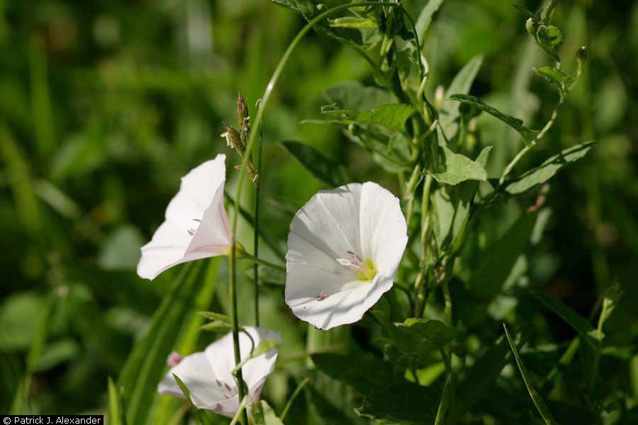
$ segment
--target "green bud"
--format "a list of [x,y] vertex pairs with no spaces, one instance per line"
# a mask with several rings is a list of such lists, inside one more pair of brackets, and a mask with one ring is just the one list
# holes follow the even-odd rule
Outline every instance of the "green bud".
[[577,61],[581,62],[585,62],[587,59],[588,54],[586,46],[582,46],[577,50],[576,55]]
[[532,18],[528,18],[525,24],[526,29],[528,33],[529,34],[533,36],[537,35],[536,34],[536,24]]
[[576,53],[577,65],[577,78],[580,78],[584,70],[584,65],[587,59],[588,54],[587,51],[587,46],[583,46],[578,49]]

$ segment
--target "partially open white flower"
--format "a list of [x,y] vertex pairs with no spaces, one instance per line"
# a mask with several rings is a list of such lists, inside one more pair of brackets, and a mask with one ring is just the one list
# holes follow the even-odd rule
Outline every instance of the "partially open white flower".
[[142,256],[137,268],[138,276],[152,280],[162,272],[178,264],[191,261],[225,254],[231,244],[230,228],[227,215],[224,207],[225,155],[219,154],[214,160],[210,160],[195,168],[182,178],[180,190],[170,202],[165,212],[165,220],[156,231],[151,241],[141,248]]
[[321,329],[329,329],[333,327],[358,321],[391,287],[408,240],[406,222],[401,210],[398,198],[376,183],[367,182],[363,184],[351,184],[334,189],[317,193],[293,218],[288,239],[288,252],[286,258],[287,272],[285,293],[286,302],[297,317],[308,322]]
[[[197,408],[211,410],[228,417],[233,417],[239,408],[238,389],[236,380],[232,373],[235,366],[233,341],[231,332],[208,346],[205,351],[192,354],[183,358],[178,365],[172,368],[158,386],[158,393],[185,398],[173,375],[177,376],[185,385],[190,393],[191,400]],[[243,378],[249,390],[249,394],[254,401],[258,400],[267,378],[274,370],[278,353],[277,349],[273,348],[265,353],[246,362],[242,368]],[[254,341],[254,346],[258,347],[261,341],[271,339],[280,342],[280,333],[268,329],[255,327],[244,327],[246,331]],[[240,332],[240,351],[242,360],[249,356],[253,347],[252,341],[244,332]]]

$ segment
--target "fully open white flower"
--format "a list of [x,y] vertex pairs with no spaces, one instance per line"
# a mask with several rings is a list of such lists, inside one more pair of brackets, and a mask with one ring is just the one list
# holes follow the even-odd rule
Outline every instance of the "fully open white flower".
[[[211,410],[228,417],[233,417],[239,407],[238,390],[236,380],[232,373],[235,366],[233,341],[231,332],[220,339],[211,344],[202,352],[198,352],[185,357],[177,365],[171,369],[158,386],[158,393],[185,398],[173,375],[177,376],[189,390],[191,399],[194,405],[201,409]],[[274,370],[278,352],[276,347],[259,356],[247,361],[242,368],[243,378],[249,390],[249,395],[257,402],[267,378]],[[259,346],[260,342],[266,339],[271,339],[281,342],[279,333],[268,329],[255,327],[244,327],[246,331],[254,341],[255,347]],[[240,351],[242,360],[249,356],[253,347],[251,340],[244,332],[240,332]]]
[[321,329],[326,329],[358,321],[391,287],[408,240],[406,222],[401,210],[398,198],[376,183],[368,182],[362,184],[351,184],[334,189],[317,193],[293,218],[288,239],[288,252],[286,258],[287,272],[285,292],[286,302],[297,317],[308,322]]
[[224,207],[225,155],[219,154],[214,160],[210,160],[195,168],[182,178],[180,190],[170,202],[165,212],[165,220],[156,231],[151,241],[141,248],[142,256],[137,268],[138,275],[143,278],[152,279],[169,268],[181,263],[225,254],[231,244],[230,228],[227,215]]

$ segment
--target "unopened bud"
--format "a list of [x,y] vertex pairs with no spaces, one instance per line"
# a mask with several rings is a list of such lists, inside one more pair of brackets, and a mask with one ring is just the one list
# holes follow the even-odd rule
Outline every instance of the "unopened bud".
[[533,36],[535,36],[536,32],[536,24],[532,18],[528,18],[525,24],[526,29],[529,34]]
[[174,367],[178,365],[181,362],[183,358],[178,352],[174,351],[169,354],[169,355],[166,362],[169,367]]
[[576,57],[578,61],[583,61],[583,62],[587,60],[588,52],[587,53],[587,48],[586,46],[582,46],[577,50]]
[[436,106],[439,107],[441,106],[444,100],[445,93],[445,89],[442,85],[438,85],[435,90],[434,97],[434,101]]
[[586,46],[583,46],[578,49],[576,53],[577,65],[577,78],[580,78],[584,70],[584,65],[587,59],[588,54]]
[[473,133],[475,133],[477,130],[477,120],[473,118],[473,119],[470,120],[467,127],[468,132]]

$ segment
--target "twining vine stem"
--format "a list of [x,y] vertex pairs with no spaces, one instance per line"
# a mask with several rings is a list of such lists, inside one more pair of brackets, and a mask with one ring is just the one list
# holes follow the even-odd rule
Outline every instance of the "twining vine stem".
[[[308,22],[298,33],[287,48],[274,71],[261,99],[253,125],[253,129],[250,133],[243,157],[238,179],[233,211],[233,218],[231,227],[232,241],[230,253],[230,283],[229,293],[231,300],[231,320],[234,348],[235,365],[242,361],[239,346],[239,330],[237,304],[236,283],[237,279],[236,274],[236,236],[238,224],[240,201],[246,174],[247,164],[251,157],[251,153],[259,134],[265,108],[269,102],[272,92],[284,69],[292,53],[303,38],[314,26],[333,13],[347,9],[365,6],[381,6],[396,7],[401,4],[378,2],[363,2],[336,6],[320,13]],[[240,368],[237,373],[239,400],[243,400],[245,393],[242,372]],[[243,410],[243,423],[248,425],[248,418],[245,410]]]

